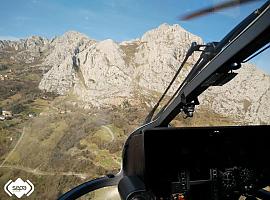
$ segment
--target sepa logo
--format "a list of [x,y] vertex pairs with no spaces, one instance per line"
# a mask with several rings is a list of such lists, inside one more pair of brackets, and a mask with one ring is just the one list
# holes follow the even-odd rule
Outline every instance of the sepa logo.
[[30,196],[30,195],[34,190],[34,185],[28,180],[24,181],[20,178],[19,178],[14,182],[11,180],[10,180],[5,184],[4,189],[7,194],[11,197],[13,195],[14,195],[19,198],[21,198],[23,195]]

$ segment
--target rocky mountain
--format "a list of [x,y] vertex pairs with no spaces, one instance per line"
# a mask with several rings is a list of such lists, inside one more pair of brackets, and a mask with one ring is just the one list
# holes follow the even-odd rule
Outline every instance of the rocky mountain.
[[[40,84],[40,88],[49,91],[53,91],[63,95],[73,89],[75,93],[85,101],[97,105],[101,105],[105,103],[111,104],[112,98],[119,99],[118,103],[127,97],[132,97],[136,90],[144,89],[146,91],[163,91],[182,60],[186,50],[189,46],[191,41],[196,41],[202,44],[202,40],[198,37],[189,33],[178,25],[171,26],[164,24],[159,27],[144,34],[141,39],[119,43],[110,40],[101,41],[97,42],[90,39],[88,41],[82,36],[82,40],[76,42],[78,45],[74,49],[73,55],[59,60],[60,64],[53,65],[52,69],[45,75]],[[56,58],[57,52],[52,52],[51,56]],[[61,45],[65,49],[69,49],[70,46]],[[194,56],[189,62],[194,62],[195,58]]]
[[[15,59],[21,59],[20,54],[30,56],[29,61],[41,55],[43,64],[49,67],[50,70],[45,73],[39,85],[41,90],[57,93],[61,95],[74,94],[85,103],[100,107],[105,105],[120,104],[125,100],[134,99],[138,94],[149,97],[156,93],[164,91],[183,59],[185,53],[189,47],[191,42],[203,43],[203,40],[197,36],[190,33],[178,25],[173,25],[163,24],[157,28],[149,31],[140,38],[134,40],[118,43],[111,40],[97,41],[89,38],[85,35],[74,31],[68,32],[63,35],[50,40],[39,37],[34,37],[16,42],[0,41],[0,48],[13,49],[19,52]],[[209,108],[209,112],[214,112],[231,117],[242,122],[256,124],[270,123],[270,108],[268,105],[270,98],[270,76],[265,74],[256,68],[254,65],[246,64],[239,71],[239,75],[229,83],[221,87],[212,87],[199,98],[202,106]],[[199,55],[195,54],[188,62],[179,78],[171,91],[173,91],[189,70],[188,66],[196,61]],[[145,102],[149,106],[149,102]],[[150,102],[153,106],[154,102]]]
[[42,52],[44,52],[48,47],[49,41],[48,39],[37,36],[33,36],[26,39],[22,39],[18,41],[0,41],[0,53],[4,55],[11,55],[10,59],[16,62],[31,63],[38,59],[42,56]]

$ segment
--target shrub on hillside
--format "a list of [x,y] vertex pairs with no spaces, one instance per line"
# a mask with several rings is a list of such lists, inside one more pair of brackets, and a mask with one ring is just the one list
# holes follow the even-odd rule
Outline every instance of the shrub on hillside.
[[7,65],[3,64],[0,64],[0,71],[2,71],[8,69]]
[[17,114],[18,114],[22,112],[26,109],[26,106],[25,106],[20,103],[12,105],[11,109],[12,113]]

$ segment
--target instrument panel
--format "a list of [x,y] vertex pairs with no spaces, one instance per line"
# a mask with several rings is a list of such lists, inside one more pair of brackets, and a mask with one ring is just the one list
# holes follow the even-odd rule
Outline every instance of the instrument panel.
[[147,130],[143,132],[144,138],[145,175],[143,178],[147,190],[152,192],[158,198],[172,198],[173,195],[184,194],[190,198],[187,199],[238,199],[240,195],[253,195],[260,189],[270,184],[270,164],[268,160],[270,149],[268,137],[270,130],[269,126],[235,126],[231,127],[207,127],[185,128],[156,128]]

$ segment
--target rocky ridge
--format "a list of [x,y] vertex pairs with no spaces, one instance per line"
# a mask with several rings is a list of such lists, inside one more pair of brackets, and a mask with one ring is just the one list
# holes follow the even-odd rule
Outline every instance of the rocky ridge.
[[[58,59],[61,65],[53,65],[52,69],[46,74],[40,84],[40,88],[49,91],[54,91],[60,94],[64,94],[72,88],[76,94],[85,101],[96,105],[99,104],[110,103],[112,97],[116,97],[120,98],[131,97],[134,91],[142,88],[146,91],[160,91],[164,90],[167,84],[183,59],[185,52],[189,46],[191,41],[195,41],[202,43],[201,38],[191,34],[178,25],[171,26],[164,24],[159,27],[144,34],[141,39],[117,43],[109,39],[103,41],[88,43],[88,45],[74,53],[73,55],[63,59]],[[196,55],[188,62],[192,63],[196,59]],[[55,57],[55,53],[50,54]],[[70,46],[65,47],[67,50]]]
[[11,55],[10,59],[14,61],[15,62],[32,63],[37,60],[42,56],[42,53],[48,49],[49,41],[48,39],[38,36],[33,36],[25,39],[21,39],[18,41],[0,41],[0,53],[5,54]]
[[[135,94],[139,93],[145,96],[150,96],[156,93],[164,91],[169,82],[182,61],[186,51],[189,47],[191,42],[203,43],[202,39],[188,32],[178,25],[161,24],[158,28],[148,31],[139,39],[117,43],[112,40],[96,41],[80,33],[72,31],[66,33],[62,36],[49,40],[38,37],[34,37],[18,42],[14,42],[0,41],[0,49],[8,47],[19,50],[41,52],[42,60],[44,65],[50,66],[50,70],[44,75],[39,85],[39,88],[46,91],[55,92],[61,95],[72,93],[78,96],[78,98],[87,103],[97,106],[116,104],[120,104],[125,100],[133,99]],[[259,70],[254,66],[250,64],[246,64],[239,71],[239,75],[229,83],[221,87],[212,87],[199,97],[202,106],[210,108],[210,112],[214,112],[229,116],[244,123],[259,124],[270,124],[270,109],[268,105],[270,98],[270,77]],[[174,90],[180,81],[188,72],[188,66],[196,61],[198,55],[196,54],[188,60],[188,64],[184,67],[183,72],[173,87]]]

